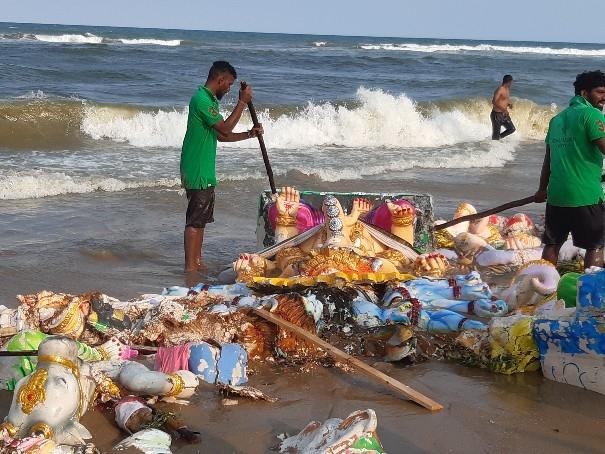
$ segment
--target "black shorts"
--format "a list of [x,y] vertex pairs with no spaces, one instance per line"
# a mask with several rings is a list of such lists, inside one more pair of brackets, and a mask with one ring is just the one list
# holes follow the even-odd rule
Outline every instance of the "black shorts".
[[569,232],[572,234],[573,244],[577,247],[585,249],[594,249],[603,247],[605,236],[605,206],[602,202],[594,205],[575,207],[561,207],[546,204],[545,229],[542,240],[545,245],[561,245],[567,240]]
[[214,209],[215,197],[214,187],[210,187],[206,189],[187,189],[186,192],[188,201],[188,205],[186,215],[186,227],[204,228],[207,223],[214,222],[213,213]]
[[[490,119],[492,124],[492,140],[498,140],[507,136],[515,132],[516,129],[508,112],[497,112],[492,110],[490,115]],[[501,131],[502,126],[504,126],[506,130]]]

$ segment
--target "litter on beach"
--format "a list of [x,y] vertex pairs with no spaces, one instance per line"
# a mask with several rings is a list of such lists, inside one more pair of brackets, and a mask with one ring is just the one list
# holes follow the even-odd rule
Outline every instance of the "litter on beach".
[[[255,254],[240,254],[234,265],[233,282],[221,284],[200,283],[191,287],[169,286],[155,294],[146,293],[125,302],[97,291],[76,295],[45,291],[17,296],[18,306],[1,308],[0,321],[4,336],[0,366],[0,387],[13,392],[13,402],[2,426],[2,452],[43,452],[58,445],[65,452],[97,449],[89,442],[92,435],[80,421],[84,414],[102,409],[113,414],[118,427],[128,436],[115,449],[134,447],[148,453],[170,453],[171,439],[205,444],[193,422],[191,426],[179,418],[178,410],[212,388],[223,406],[236,413],[245,401],[277,406],[281,395],[266,392],[264,384],[255,382],[256,369],[262,365],[303,374],[315,367],[337,367],[342,373],[355,376],[361,371],[373,380],[390,386],[389,397],[395,402],[409,399],[430,410],[440,410],[449,397],[439,388],[417,390],[404,384],[371,365],[389,363],[411,370],[428,361],[449,361],[502,374],[543,373],[546,378],[605,394],[599,323],[604,311],[605,270],[593,269],[561,277],[554,265],[536,258],[540,248],[535,225],[528,216],[490,217],[475,224],[459,224],[442,230],[438,238],[432,238],[432,207],[428,196],[404,199],[392,194],[376,196],[373,211],[343,210],[337,197],[322,193],[324,214],[308,214],[297,236]],[[341,419],[312,422],[298,434],[285,437],[278,448],[283,452],[316,453],[341,452],[396,452],[396,447],[382,446],[376,412],[366,408]],[[272,221],[270,204],[264,207],[262,230],[280,228]],[[473,212],[470,204],[461,204],[454,217]],[[504,285],[502,265],[515,274]],[[572,258],[581,270],[582,251],[577,249]],[[420,236],[424,252],[413,247]],[[316,209],[308,202],[308,213]]]

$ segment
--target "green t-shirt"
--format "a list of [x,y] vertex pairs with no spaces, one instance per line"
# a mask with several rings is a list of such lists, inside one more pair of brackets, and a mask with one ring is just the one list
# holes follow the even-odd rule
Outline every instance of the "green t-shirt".
[[593,141],[605,137],[605,118],[602,113],[581,96],[576,96],[570,100],[570,106],[551,119],[546,138],[546,142],[550,149],[550,177],[547,190],[547,201],[550,205],[565,207],[587,206],[599,203],[603,198],[603,190],[601,184],[601,177],[603,166],[603,155]]
[[204,86],[200,86],[191,99],[189,107],[187,130],[183,142],[180,164],[181,183],[185,189],[205,189],[211,186],[216,186],[216,171],[215,167],[217,143],[217,133],[213,126],[224,118],[219,114],[219,104],[217,99],[211,91]]

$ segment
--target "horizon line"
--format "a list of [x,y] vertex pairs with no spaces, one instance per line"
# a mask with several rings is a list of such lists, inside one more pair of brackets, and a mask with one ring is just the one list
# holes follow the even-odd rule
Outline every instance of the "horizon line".
[[139,29],[151,29],[171,31],[194,31],[220,33],[230,33],[280,35],[305,36],[330,37],[345,37],[350,38],[354,37],[379,38],[410,39],[444,40],[451,41],[480,41],[525,43],[529,42],[536,43],[569,44],[594,44],[601,45],[605,43],[599,42],[552,41],[539,41],[530,39],[520,40],[512,40],[484,38],[456,38],[434,37],[375,35],[341,34],[343,35],[331,34],[309,33],[273,32],[244,31],[240,30],[223,30],[201,29],[152,27],[146,26],[129,26],[82,24],[49,23],[43,22],[22,22],[0,21],[0,24],[39,25],[47,25],[70,26],[85,27]]

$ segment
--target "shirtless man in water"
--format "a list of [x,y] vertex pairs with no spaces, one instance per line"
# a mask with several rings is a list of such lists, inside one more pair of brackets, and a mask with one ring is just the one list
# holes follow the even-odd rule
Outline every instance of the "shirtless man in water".
[[[504,75],[502,83],[495,91],[492,100],[493,109],[490,115],[492,126],[492,140],[498,140],[507,136],[515,132],[516,129],[509,115],[508,109],[513,107],[510,101],[510,90],[513,80],[512,75]],[[505,130],[501,133],[501,127],[504,126]]]

